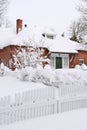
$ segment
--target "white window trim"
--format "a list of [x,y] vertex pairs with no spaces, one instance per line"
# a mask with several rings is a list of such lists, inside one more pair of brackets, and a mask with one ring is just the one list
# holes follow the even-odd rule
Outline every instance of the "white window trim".
[[[69,68],[69,54],[64,54],[54,53],[56,54],[52,54],[51,57],[53,57],[54,63],[54,65],[52,66],[55,70],[56,68],[56,57],[61,57],[62,59],[62,68]],[[64,58],[68,58],[68,61],[67,66],[64,66]]]

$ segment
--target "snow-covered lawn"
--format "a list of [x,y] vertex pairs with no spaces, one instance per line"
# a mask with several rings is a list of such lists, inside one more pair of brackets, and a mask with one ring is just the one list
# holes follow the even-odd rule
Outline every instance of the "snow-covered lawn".
[[33,119],[19,122],[14,123],[10,125],[4,126],[0,126],[0,130],[87,130],[87,109],[79,109],[81,110],[76,110],[69,112],[61,113],[59,114],[46,116]]
[[45,87],[47,86],[42,83],[37,83],[26,81],[21,81],[15,77],[9,76],[2,76],[4,77],[0,77],[0,97],[11,95],[11,96],[15,94],[16,93],[26,91],[33,88],[38,88]]

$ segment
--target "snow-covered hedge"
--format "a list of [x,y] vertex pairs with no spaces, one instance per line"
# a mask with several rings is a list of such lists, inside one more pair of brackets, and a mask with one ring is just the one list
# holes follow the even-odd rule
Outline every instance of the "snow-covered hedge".
[[85,70],[87,70],[87,66],[84,64],[80,65],[76,65],[75,68]]
[[77,65],[76,68],[72,69],[62,69],[52,70],[50,66],[48,65],[46,65],[44,69],[39,65],[35,68],[29,67],[27,67],[19,71],[18,69],[18,78],[23,81],[39,82],[41,82],[45,84],[50,86],[54,86],[59,87],[59,85],[70,85],[74,84],[79,85],[84,84],[82,85],[87,85],[87,79],[86,81],[87,73],[87,66],[83,64],[82,66]]
[[46,65],[46,66],[43,70],[42,66],[38,65],[37,66],[36,68],[29,67],[23,68],[20,70],[18,70],[18,78],[21,80],[26,81],[26,80],[34,82],[42,82],[47,85],[52,85],[52,82],[55,82],[55,72],[53,71],[52,70],[50,66],[48,65]]

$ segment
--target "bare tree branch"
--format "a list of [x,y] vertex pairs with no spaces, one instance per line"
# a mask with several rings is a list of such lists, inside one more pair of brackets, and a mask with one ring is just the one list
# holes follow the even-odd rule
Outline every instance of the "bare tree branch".
[[85,35],[87,35],[87,21],[85,21],[82,19],[78,19],[78,21],[71,22],[73,23],[70,25],[69,31],[70,39],[77,42],[82,43]]

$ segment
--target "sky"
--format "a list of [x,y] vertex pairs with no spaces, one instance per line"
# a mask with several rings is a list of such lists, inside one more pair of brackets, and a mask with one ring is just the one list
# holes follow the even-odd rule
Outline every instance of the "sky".
[[73,20],[77,18],[78,14],[77,10],[76,9],[77,1],[79,0],[75,1],[77,0],[11,0],[11,1],[8,12],[9,20],[10,18],[13,23],[14,23],[17,18],[23,19],[24,23],[28,24],[29,25],[36,25],[47,26],[56,27],[58,30],[63,31],[64,31],[71,22]]

